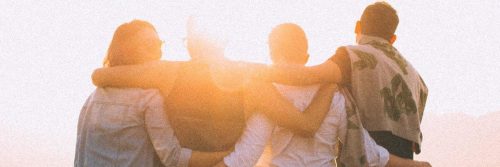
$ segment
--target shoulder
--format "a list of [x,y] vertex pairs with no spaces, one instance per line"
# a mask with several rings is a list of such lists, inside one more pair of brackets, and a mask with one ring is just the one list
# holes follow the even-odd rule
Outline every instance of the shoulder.
[[347,49],[349,46],[340,46],[342,47],[338,47],[336,51],[336,54],[341,55],[347,55],[348,54]]
[[330,60],[331,60],[337,63],[342,60],[348,58],[348,53],[347,48],[346,46],[342,46],[337,48],[335,54],[331,56]]
[[347,68],[350,63],[350,61],[348,49],[349,46],[342,46],[338,48],[337,49],[334,55],[331,56],[329,60],[335,63],[341,67],[342,68]]

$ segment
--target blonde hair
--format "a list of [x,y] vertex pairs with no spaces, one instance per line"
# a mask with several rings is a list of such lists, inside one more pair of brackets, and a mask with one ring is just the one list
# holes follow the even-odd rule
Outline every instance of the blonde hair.
[[161,42],[153,25],[148,22],[140,20],[134,20],[130,22],[120,25],[116,30],[114,34],[111,42],[106,56],[104,60],[103,65],[106,67],[121,65],[139,64],[142,63],[155,60],[159,60],[161,56]]

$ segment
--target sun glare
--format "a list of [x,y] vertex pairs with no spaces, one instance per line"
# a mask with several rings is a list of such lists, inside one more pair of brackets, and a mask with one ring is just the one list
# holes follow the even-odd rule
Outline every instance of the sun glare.
[[[267,43],[267,36],[272,27],[270,24],[256,25],[252,28],[248,28],[250,23],[239,20],[234,16],[223,17],[210,15],[193,14],[183,19],[184,28],[186,28],[190,19],[195,23],[195,31],[199,32],[208,37],[215,42],[224,46],[225,52],[225,57],[231,60],[255,62],[265,63],[269,64],[270,62]],[[187,33],[185,29],[184,32],[178,37],[171,37],[173,36],[164,37],[165,44],[163,45],[164,59],[182,61],[189,60],[189,58],[186,46],[186,39]],[[160,36],[165,36],[160,33],[171,33],[159,30]]]
[[[244,29],[243,31],[241,27],[247,27],[248,23],[242,21],[236,17],[229,15],[226,17],[207,15],[196,15],[191,17],[195,19],[197,30],[206,35],[215,42],[224,46],[225,50],[225,57],[232,60],[241,61],[245,61],[266,63],[270,64],[270,59],[268,58],[267,37],[268,31],[264,31],[260,28]],[[256,25],[256,27],[261,27],[266,25]],[[270,32],[271,27],[269,27]]]

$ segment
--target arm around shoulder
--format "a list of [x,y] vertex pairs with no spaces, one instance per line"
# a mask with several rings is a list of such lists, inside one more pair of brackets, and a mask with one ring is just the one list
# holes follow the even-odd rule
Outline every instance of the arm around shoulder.
[[179,67],[179,62],[156,61],[154,62],[147,63],[136,65],[131,65],[101,68],[95,70],[92,75],[92,80],[95,85],[99,87],[127,87],[150,88],[157,88],[162,89],[167,89],[171,87],[175,81],[177,74],[177,70]]
[[327,61],[321,64],[309,67],[301,65],[268,65],[252,63],[249,63],[248,67],[251,71],[251,77],[257,80],[268,82],[273,82],[285,84],[290,85],[308,85],[322,83],[337,83],[341,81],[342,77],[340,69],[333,61]]
[[329,111],[334,92],[338,88],[333,84],[329,84],[321,87],[312,102],[304,112],[300,112],[292,103],[287,100],[276,90],[272,84],[264,83],[252,83],[250,87],[247,87],[246,92],[245,100],[250,101],[248,104],[253,106],[258,111],[263,113],[271,120],[280,126],[286,127],[300,135],[310,137],[314,135],[321,125],[327,112]]

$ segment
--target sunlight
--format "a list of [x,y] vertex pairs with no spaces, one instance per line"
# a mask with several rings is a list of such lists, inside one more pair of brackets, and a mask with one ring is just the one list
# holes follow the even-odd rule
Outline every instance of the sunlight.
[[[189,19],[192,18],[195,23],[196,31],[200,32],[214,40],[216,42],[225,46],[225,57],[231,60],[257,62],[270,64],[270,60],[268,56],[267,36],[273,26],[269,24],[260,25],[256,25],[252,28],[240,29],[243,27],[249,27],[249,22],[238,21],[238,16],[229,15],[226,17],[214,16],[211,14],[193,14],[183,19],[184,28],[186,28]],[[164,37],[165,44],[163,48],[164,55],[163,59],[181,61],[190,60],[186,48],[186,30],[181,31],[177,33],[183,35]],[[161,36],[165,36],[163,30],[158,30]]]
[[[281,23],[292,22],[301,26],[308,36],[310,60],[307,66],[325,62],[335,51],[337,47],[355,43],[353,28],[364,7],[376,0],[360,1],[308,1],[304,0],[292,1],[279,0],[271,1],[262,0],[246,1],[223,0],[219,1],[179,0],[163,1],[159,0],[145,1],[53,1],[49,3],[41,1],[19,1],[5,0],[0,2],[2,13],[0,17],[6,24],[0,25],[0,47],[3,53],[0,57],[0,73],[2,89],[0,108],[5,111],[0,113],[0,132],[6,132],[0,139],[0,145],[7,147],[0,154],[0,166],[72,166],[76,139],[76,129],[80,108],[95,87],[90,79],[93,70],[102,66],[102,62],[117,26],[133,19],[149,20],[157,29],[158,34],[164,42],[162,60],[186,61],[190,59],[185,45],[186,27],[189,16],[199,17],[200,25],[207,33],[226,43],[225,56],[232,60],[266,63],[270,64],[267,37],[272,28]],[[487,136],[498,130],[498,124],[491,120],[491,125],[482,121],[463,123],[462,118],[444,124],[447,117],[440,118],[432,113],[453,113],[496,118],[500,107],[500,77],[498,70],[500,61],[499,32],[490,30],[500,29],[500,22],[494,20],[500,17],[500,1],[491,0],[481,1],[390,1],[397,9],[401,19],[397,33],[398,39],[395,45],[422,75],[431,89],[426,109],[431,113],[423,118],[424,150],[416,159],[428,159],[440,166],[450,166],[461,163],[478,163],[482,166],[493,166],[500,163],[497,159],[485,155],[498,155],[498,142]],[[457,136],[459,144],[441,144],[447,142],[441,132],[447,131],[453,126]],[[454,156],[454,146],[468,144],[463,153],[475,152],[467,156]],[[454,127],[459,124],[464,126],[478,125],[472,129]],[[481,146],[468,142],[474,140],[480,141]],[[454,159],[464,160],[450,163]],[[470,131],[478,134],[469,135]]]
[[[243,22],[241,18],[238,18],[238,15],[217,16],[209,15],[194,15],[193,17],[196,23],[197,31],[199,31],[206,35],[217,43],[221,44],[225,46],[225,57],[231,60],[257,62],[270,64],[270,60],[268,57],[267,36],[272,27],[263,25],[254,25],[258,28],[254,28],[243,31],[240,28],[248,26],[248,22]],[[264,29],[259,27],[266,27],[267,31],[261,31]],[[253,34],[250,36],[247,34]]]
[[[267,36],[272,27],[281,23],[290,21],[286,16],[291,13],[279,13],[280,17],[258,17],[261,16],[275,16],[276,12],[270,9],[278,10],[273,5],[268,2],[257,3],[243,2],[229,2],[207,4],[201,3],[197,4],[196,10],[188,11],[183,11],[186,13],[175,13],[172,17],[176,19],[175,23],[181,23],[184,29],[190,17],[194,19],[196,23],[197,30],[209,36],[218,42],[225,44],[225,56],[232,60],[238,60],[265,63],[270,63],[267,45]],[[179,30],[175,33],[171,32],[163,32],[160,28],[159,33],[172,34],[164,39],[166,42],[165,50],[166,59],[171,60],[186,60],[190,57],[178,54],[187,54],[185,47],[185,30]],[[184,34],[179,37],[178,34]],[[158,23],[152,22],[156,25]],[[176,55],[173,57],[170,55]]]

